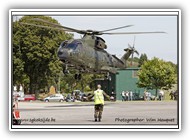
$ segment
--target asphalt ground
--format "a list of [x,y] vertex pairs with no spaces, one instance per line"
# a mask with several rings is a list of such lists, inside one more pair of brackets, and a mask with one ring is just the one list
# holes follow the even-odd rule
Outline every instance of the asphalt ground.
[[115,102],[105,102],[102,121],[100,122],[94,122],[94,106],[93,102],[62,102],[64,103],[50,102],[48,103],[36,101],[34,102],[19,102],[19,108],[22,122],[21,125],[31,124],[35,125],[36,124],[44,125],[49,124],[58,124],[65,125],[63,124],[72,125],[81,125],[90,124],[97,125],[102,124],[106,125],[110,124],[115,125],[115,124],[124,125],[128,124],[133,125],[143,124],[147,125],[152,124],[158,125],[156,124],[169,125],[178,124],[178,109],[176,101],[131,101],[123,102],[119,101]]

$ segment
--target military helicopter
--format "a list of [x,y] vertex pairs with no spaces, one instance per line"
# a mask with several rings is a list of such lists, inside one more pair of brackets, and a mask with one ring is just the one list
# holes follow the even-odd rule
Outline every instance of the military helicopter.
[[[80,39],[74,39],[63,41],[60,45],[58,49],[58,55],[59,59],[63,62],[64,66],[64,71],[63,69],[64,74],[70,73],[68,69],[71,67],[74,68],[78,70],[78,73],[74,75],[76,79],[80,79],[81,77],[81,73],[100,73],[107,74],[107,76],[110,79],[109,73],[113,73],[115,74],[117,73],[117,69],[122,69],[126,68],[126,60],[132,55],[133,55],[135,51],[137,54],[133,44],[133,47],[129,45],[129,48],[124,49],[125,52],[121,59],[109,53],[105,50],[107,47],[105,40],[102,38],[98,36],[103,35],[117,35],[124,34],[122,35],[129,34],[141,34],[162,33],[166,33],[161,31],[149,32],[108,32],[111,31],[116,30],[133,26],[134,25],[128,25],[120,27],[104,30],[100,31],[90,30],[80,30],[64,26],[46,21],[42,19],[36,18],[32,20],[43,22],[48,24],[56,28],[62,29],[62,30],[70,32],[75,32],[84,36]],[[24,23],[28,25],[33,25],[29,23],[28,23]],[[37,26],[39,25],[35,25],[33,26]],[[42,27],[44,26],[40,26],[38,27]]]

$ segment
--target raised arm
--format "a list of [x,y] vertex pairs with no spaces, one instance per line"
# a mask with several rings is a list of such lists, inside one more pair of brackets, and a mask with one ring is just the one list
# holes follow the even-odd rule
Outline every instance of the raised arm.
[[110,100],[110,96],[108,95],[103,91],[103,95],[109,100]]
[[92,95],[87,96],[87,100],[90,100],[94,95],[94,93],[90,94]]

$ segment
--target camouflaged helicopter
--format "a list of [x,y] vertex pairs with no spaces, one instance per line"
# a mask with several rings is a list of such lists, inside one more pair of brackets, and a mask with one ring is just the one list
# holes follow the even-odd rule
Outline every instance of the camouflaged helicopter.
[[107,74],[108,79],[110,79],[109,73],[113,73],[115,74],[117,73],[117,69],[122,69],[126,68],[126,61],[129,57],[135,53],[139,53],[135,50],[134,45],[132,46],[131,47],[130,43],[128,48],[124,49],[125,53],[124,54],[120,59],[116,56],[109,53],[105,50],[107,47],[105,40],[102,38],[98,36],[103,35],[115,35],[136,34],[143,34],[162,33],[166,33],[161,31],[149,32],[108,32],[115,30],[130,27],[134,25],[128,25],[120,27],[104,30],[100,31],[90,30],[80,30],[64,26],[46,21],[42,19],[37,18],[32,20],[43,22],[53,26],[53,27],[62,29],[69,32],[75,32],[84,36],[80,39],[74,39],[63,41],[60,45],[58,49],[58,55],[59,59],[63,62],[64,68],[63,72],[65,74],[69,73],[69,67],[74,68],[78,70],[78,73],[74,75],[76,79],[80,79],[81,77],[81,73],[92,73]]

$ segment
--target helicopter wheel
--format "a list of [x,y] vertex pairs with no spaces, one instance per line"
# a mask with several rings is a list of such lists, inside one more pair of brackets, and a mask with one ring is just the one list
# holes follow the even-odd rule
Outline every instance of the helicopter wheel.
[[69,70],[65,70],[62,72],[66,75],[70,73]]

